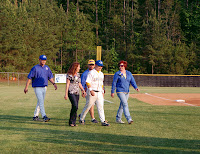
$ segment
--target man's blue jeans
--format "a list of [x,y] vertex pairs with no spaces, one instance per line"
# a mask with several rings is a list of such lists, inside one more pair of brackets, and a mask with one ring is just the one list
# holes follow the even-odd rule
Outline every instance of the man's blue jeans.
[[46,115],[44,105],[44,101],[47,88],[48,87],[34,87],[35,94],[37,98],[37,104],[35,109],[34,116],[35,117],[39,115],[40,112],[43,118],[45,115]]
[[132,119],[130,115],[129,109],[128,106],[128,102],[127,102],[129,97],[129,93],[125,93],[121,92],[122,93],[117,93],[118,96],[120,100],[120,105],[117,113],[116,120],[121,120],[123,111],[125,116],[127,120],[127,121],[131,119]]

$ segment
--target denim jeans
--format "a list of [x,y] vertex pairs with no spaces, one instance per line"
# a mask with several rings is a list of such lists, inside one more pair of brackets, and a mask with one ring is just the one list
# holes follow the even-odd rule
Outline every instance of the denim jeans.
[[34,116],[35,117],[39,115],[40,112],[43,118],[45,115],[46,115],[44,107],[44,101],[46,93],[47,87],[34,87],[35,94],[37,98],[37,104],[35,109]]
[[79,99],[79,95],[73,94],[68,93],[69,99],[71,103],[72,106],[70,114],[69,125],[72,124],[74,124],[75,126],[76,122],[77,115],[78,105]]
[[121,120],[123,111],[125,116],[125,117],[127,120],[127,121],[131,119],[132,119],[130,115],[129,109],[128,106],[128,102],[127,102],[129,97],[129,93],[125,93],[121,92],[122,93],[117,93],[118,96],[120,100],[120,103],[118,111],[116,116],[116,120]]

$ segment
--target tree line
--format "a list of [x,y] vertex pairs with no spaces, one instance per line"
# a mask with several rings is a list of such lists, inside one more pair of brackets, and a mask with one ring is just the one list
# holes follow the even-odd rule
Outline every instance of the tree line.
[[102,59],[105,65],[104,72],[109,73],[113,73],[118,70],[117,64],[119,60],[126,60],[128,63],[128,68],[132,73],[149,74],[185,74],[189,75],[196,74],[200,74],[200,70],[199,66],[200,62],[200,5],[198,0],[1,0],[0,13],[0,67],[0,72],[29,72],[32,66],[38,63],[38,59],[39,55],[43,54],[47,55],[48,63],[54,73],[65,73],[72,62],[77,61],[81,63],[81,73],[87,68],[87,60],[96,58],[96,46],[102,46]]

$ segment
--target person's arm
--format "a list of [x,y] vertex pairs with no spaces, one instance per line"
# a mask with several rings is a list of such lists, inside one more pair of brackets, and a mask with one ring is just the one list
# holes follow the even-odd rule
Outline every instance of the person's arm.
[[116,86],[118,78],[118,74],[116,72],[113,78],[112,86],[111,91],[111,97],[114,98],[114,93]]
[[134,78],[132,74],[130,72],[131,78],[130,84],[131,82],[131,84],[138,93],[140,91],[139,88],[138,88]]
[[93,79],[91,72],[92,71],[90,71],[87,76],[86,83],[87,86],[89,91],[91,92],[89,93],[93,96],[95,96],[95,94],[93,90],[92,88],[91,90],[92,77]]
[[31,79],[27,79],[26,85],[24,91],[25,95],[28,91],[28,87],[31,81]]
[[29,73],[27,77],[28,78],[26,84],[24,91],[25,95],[28,91],[28,87],[31,82],[31,80],[35,77],[36,71],[36,67],[34,66]]
[[93,97],[94,95],[95,97],[95,94],[93,90],[92,91],[90,83],[86,82],[86,84],[88,88],[88,89]]
[[53,85],[55,89],[56,90],[57,90],[57,86],[52,77],[51,79],[48,80],[53,84]]
[[68,98],[68,93],[70,81],[69,79],[66,79],[66,85],[65,96],[64,97],[66,101]]
[[81,83],[79,83],[79,88],[80,88],[82,93],[82,97],[85,97],[87,95]]
[[87,88],[86,85],[86,80],[87,76],[84,72],[81,76],[81,83],[83,88],[86,89]]

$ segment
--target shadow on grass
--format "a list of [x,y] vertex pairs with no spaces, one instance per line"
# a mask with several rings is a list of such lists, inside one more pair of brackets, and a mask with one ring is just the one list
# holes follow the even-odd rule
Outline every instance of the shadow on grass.
[[[112,134],[106,134],[106,132],[104,134],[100,133],[86,132],[81,131],[81,127],[79,133],[75,127],[75,130],[70,130],[70,128],[67,130],[42,129],[36,128],[23,128],[23,125],[21,128],[17,127],[0,127],[0,130],[13,131],[21,133],[26,133],[26,140],[29,141],[38,142],[46,144],[48,143],[52,144],[69,145],[84,147],[88,148],[88,150],[79,151],[77,152],[84,153],[89,153],[93,151],[101,153],[105,153],[109,152],[114,153],[120,152],[135,153],[200,153],[199,144],[200,146],[200,140],[192,140],[176,139],[158,138],[154,137],[132,136]],[[27,121],[31,119],[29,117],[13,116],[6,116],[14,121],[21,120]],[[0,119],[3,119],[1,114]],[[68,152],[74,152],[68,150]],[[5,121],[5,117],[3,115],[4,119]],[[118,130],[121,131],[123,130]],[[105,130],[106,131],[106,127]]]
[[67,119],[60,119],[56,118],[54,119],[50,118],[52,122],[53,121],[52,123],[46,123],[42,121],[44,119],[40,118],[41,121],[35,121],[31,120],[34,118],[32,117],[19,116],[7,115],[0,115],[0,121],[5,121],[15,123],[24,123],[44,125],[44,124],[46,125],[61,126],[65,126],[68,121]]

